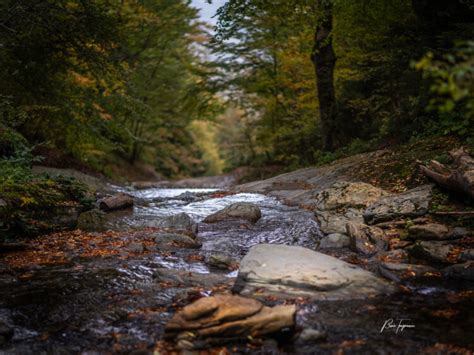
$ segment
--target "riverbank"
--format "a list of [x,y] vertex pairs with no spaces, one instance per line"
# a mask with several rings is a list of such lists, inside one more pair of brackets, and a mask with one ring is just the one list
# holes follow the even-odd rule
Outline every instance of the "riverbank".
[[[98,218],[89,220],[88,230],[66,231],[29,240],[27,250],[3,253],[0,261],[2,350],[14,353],[109,351],[128,353],[133,351],[169,353],[181,349],[211,348],[210,352],[266,353],[403,352],[469,352],[474,346],[470,338],[474,294],[472,290],[472,230],[467,219],[438,216],[435,212],[454,206],[449,196],[418,176],[422,185],[389,189],[357,180],[356,172],[394,156],[382,151],[351,157],[323,167],[300,170],[266,180],[238,186],[230,190],[150,187],[142,189],[113,188],[109,193],[128,193],[133,199],[135,207],[111,212],[94,212]],[[220,329],[235,329],[231,337],[197,336],[199,329],[167,332],[169,322],[186,307],[206,296],[238,294],[260,300],[265,306],[294,305],[294,321],[275,336],[246,337],[245,318],[234,328],[223,320]],[[402,335],[381,328],[388,319],[408,319],[415,329],[405,329]],[[265,334],[266,325],[258,322],[258,327]],[[235,313],[241,306],[224,310]]]

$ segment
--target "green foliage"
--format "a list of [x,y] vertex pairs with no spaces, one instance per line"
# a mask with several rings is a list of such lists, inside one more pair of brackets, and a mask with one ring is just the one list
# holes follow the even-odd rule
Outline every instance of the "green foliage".
[[175,161],[199,160],[202,153],[192,147],[196,144],[187,127],[192,120],[212,118],[219,106],[207,84],[209,73],[202,61],[195,43],[203,43],[208,39],[197,20],[197,12],[186,0],[174,0],[105,2],[101,0],[84,1],[74,0],[50,1],[9,0],[0,3],[0,67],[0,114],[10,120],[21,120],[15,127],[33,145],[40,143],[78,158],[88,165],[102,171],[110,170],[105,163],[112,161],[118,156],[132,163],[139,161],[150,163],[171,176],[189,175],[201,173],[198,162],[189,166]]
[[0,230],[3,236],[29,236],[50,231],[62,226],[55,224],[55,216],[62,213],[68,208],[81,210],[91,208],[93,203],[87,196],[85,186],[72,179],[43,176],[33,176],[29,170],[16,167],[16,169],[5,172],[0,170],[1,179],[0,184],[0,194],[3,206],[0,207]]
[[[275,163],[290,167],[327,162],[350,153],[373,149],[377,141],[403,142],[419,136],[434,134],[440,131],[466,136],[470,134],[468,128],[473,126],[469,112],[472,108],[472,50],[465,44],[463,50],[452,48],[453,41],[471,38],[473,26],[462,15],[464,5],[450,7],[450,18],[448,23],[443,17],[426,20],[424,14],[434,9],[441,15],[443,5],[424,2],[422,11],[410,0],[357,1],[333,0],[333,29],[331,36],[337,59],[335,73],[337,108],[336,126],[342,147],[349,146],[334,152],[321,152],[319,144],[321,134],[313,64],[310,60],[315,31],[322,18],[321,2],[304,0],[278,1],[230,0],[220,9],[214,50],[221,59],[221,68],[231,74],[221,82],[228,91],[230,100],[244,111],[241,121],[252,140],[253,162],[268,164]],[[432,68],[424,77],[409,64],[415,58],[421,57],[429,49],[437,59],[440,53],[449,53],[442,61],[424,59],[423,66]],[[432,93],[438,109],[427,112],[425,108],[430,100],[430,92],[427,82],[428,76],[437,83]],[[445,109],[440,111],[440,101]]]
[[436,59],[433,52],[428,52],[421,60],[414,64],[415,69],[423,71],[424,77],[430,80],[431,84],[430,89],[433,95],[427,108],[438,112],[440,117],[440,123],[439,128],[445,134],[454,133],[464,136],[472,136],[474,133],[473,129],[474,121],[474,41],[467,41],[459,44],[450,52]]
[[72,179],[61,177],[37,176],[32,173],[31,168],[32,164],[39,161],[41,157],[33,156],[32,150],[27,141],[23,136],[12,128],[0,124],[0,230],[2,237],[23,235],[28,236],[52,230],[58,227],[54,220],[57,214],[61,214],[64,209],[69,208],[85,209],[91,208],[93,202],[88,196],[88,192],[85,186]]
[[322,165],[330,163],[335,160],[350,156],[367,152],[376,149],[379,143],[376,139],[368,140],[368,141],[356,138],[349,144],[344,147],[340,148],[333,152],[322,151],[320,150],[316,152],[314,158],[317,165]]

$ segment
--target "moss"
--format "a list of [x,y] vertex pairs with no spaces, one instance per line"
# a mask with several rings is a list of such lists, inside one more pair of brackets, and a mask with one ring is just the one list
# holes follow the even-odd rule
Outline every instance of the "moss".
[[365,182],[396,192],[400,192],[417,186],[429,182],[426,178],[419,173],[417,167],[417,161],[421,161],[426,162],[441,157],[446,159],[446,153],[450,150],[464,144],[459,139],[452,137],[432,137],[430,138],[418,139],[406,144],[392,147],[383,154],[369,162],[361,164],[350,172],[353,177]]
[[27,169],[23,169],[22,179],[18,179],[17,174],[7,176],[3,170],[0,183],[0,194],[2,202],[0,209],[0,230],[3,236],[7,238],[22,236],[32,236],[67,227],[64,216],[68,213],[73,213],[92,208],[93,201],[88,199],[86,186],[71,178],[42,176],[33,176]]

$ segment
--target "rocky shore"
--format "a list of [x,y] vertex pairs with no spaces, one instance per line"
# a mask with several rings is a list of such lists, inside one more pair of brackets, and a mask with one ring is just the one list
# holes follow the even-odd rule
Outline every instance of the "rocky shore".
[[[364,353],[380,352],[467,351],[473,344],[467,335],[472,318],[474,251],[472,229],[466,221],[441,218],[432,210],[437,198],[437,188],[428,182],[396,193],[355,178],[351,171],[358,164],[365,164],[384,152],[375,152],[343,160],[324,167],[300,170],[265,180],[238,186],[229,191],[210,189],[173,190],[159,188],[110,190],[99,193],[94,209],[81,213],[78,218],[78,230],[39,237],[24,244],[25,248],[4,253],[0,259],[0,349],[13,352],[32,353],[61,350],[79,352],[94,350],[124,352],[134,351],[168,353],[176,351],[228,351],[240,353],[331,353],[349,350]],[[380,330],[385,320],[412,318],[417,328],[407,333],[401,342]],[[453,333],[442,331],[447,319],[452,322]]]

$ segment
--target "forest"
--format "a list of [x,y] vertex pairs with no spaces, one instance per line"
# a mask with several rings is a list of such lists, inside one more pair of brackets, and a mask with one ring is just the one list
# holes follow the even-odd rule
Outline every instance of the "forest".
[[[408,318],[406,296],[416,288],[405,283],[408,274],[439,275],[449,296],[428,300],[428,313],[443,307],[421,333],[389,346],[388,351],[468,352],[474,345],[459,329],[444,337],[442,321],[460,320],[457,324],[468,329],[472,305],[474,162],[474,1],[464,0],[127,0],[0,0],[0,284],[6,293],[0,293],[0,348],[22,354],[61,349],[72,352],[93,350],[124,353],[145,347],[164,354],[177,350],[226,349],[216,353],[251,353],[257,350],[309,353],[353,349],[362,353],[383,350],[380,325],[367,321],[359,331],[356,319],[345,328],[351,339],[333,331],[337,322],[327,314],[317,321],[327,323],[323,332],[310,317],[296,341],[268,345],[263,336],[293,327],[294,312],[324,299],[302,291],[282,305],[279,292],[265,294],[263,305],[226,298],[243,284],[239,294],[247,296],[261,292],[249,279],[242,281],[253,246],[281,244],[316,250],[330,248],[327,254],[378,275],[367,283],[377,292],[391,288],[378,279],[379,275],[402,288],[402,305],[387,300],[378,314],[392,313],[391,317]],[[250,317],[236,327],[249,338],[237,346],[224,320],[202,320],[220,325],[200,330],[185,313],[191,301],[199,300],[195,318],[207,314],[206,307],[232,313],[257,306],[265,325]],[[64,320],[57,320],[39,290],[45,279],[65,282],[65,295],[84,290],[84,304],[75,298],[64,310],[73,321],[64,344],[59,339]],[[160,269],[151,273],[161,289],[185,290],[187,295],[173,294],[173,302],[152,303],[154,289],[132,283],[150,276],[134,274],[139,258],[150,258],[153,253],[161,254]],[[130,285],[110,295],[107,287],[88,280],[88,272],[111,282],[124,267],[135,270]],[[86,317],[96,311],[119,330],[99,334],[98,322],[88,330],[88,340],[80,345]],[[123,314],[101,314],[107,295],[132,310],[125,325]],[[390,251],[414,248],[410,256],[408,269],[395,268]],[[198,276],[182,276],[177,264],[166,272],[164,260],[172,254]],[[232,288],[213,273],[213,268],[240,273]],[[34,295],[32,303],[15,302],[18,282]],[[431,251],[425,243],[443,243],[447,251],[442,257]],[[323,337],[330,345],[308,345],[329,328],[336,335]],[[224,238],[244,238],[237,246],[227,241],[208,241],[218,233]],[[48,320],[44,322],[26,310],[34,303]],[[211,277],[203,280],[195,263],[208,265]],[[211,306],[201,299],[204,289],[217,296]],[[472,283],[449,288],[451,277]],[[131,339],[130,328],[147,335],[142,340]],[[211,21],[201,16],[207,6],[215,12]],[[336,300],[348,302],[345,292],[334,291]],[[68,279],[75,272],[82,272],[79,285]],[[32,318],[28,322],[14,318],[17,311]],[[269,251],[289,259],[290,251]],[[304,275],[307,267],[290,263]],[[230,335],[223,341],[214,339],[219,333]],[[53,301],[64,297],[49,290]],[[135,292],[141,295],[130,301],[126,295]],[[86,259],[98,264],[90,271]],[[424,317],[411,308],[417,321]],[[256,257],[266,258],[264,247]],[[83,320],[74,315],[76,305]],[[268,214],[271,222],[260,224]],[[365,303],[369,313],[376,307]],[[285,236],[266,238],[278,232]],[[243,222],[234,226],[228,219]],[[99,346],[101,335],[108,340]],[[443,308],[448,298],[452,307]],[[351,314],[347,303],[341,306]]]
[[218,174],[243,165],[293,167],[314,165],[338,156],[405,142],[420,137],[450,134],[472,143],[473,109],[472,98],[472,14],[462,2],[428,4],[423,1],[328,1],[319,7],[318,1],[230,1],[219,9],[217,29],[212,36],[209,26],[199,21],[197,10],[187,1],[109,1],[3,1],[1,5],[1,59],[2,171],[18,160],[51,158],[53,164],[68,158],[110,177],[119,177],[121,172],[138,163],[151,164],[162,176],[170,178]]

